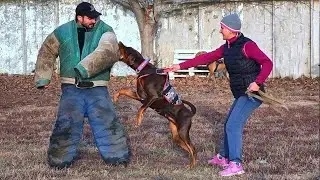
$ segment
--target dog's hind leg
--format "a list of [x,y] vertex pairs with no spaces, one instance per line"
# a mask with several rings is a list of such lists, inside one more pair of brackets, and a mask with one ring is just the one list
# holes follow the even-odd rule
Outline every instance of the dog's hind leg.
[[188,147],[191,158],[190,156],[190,164],[189,166],[190,168],[195,166],[196,160],[196,152],[195,148],[192,144],[189,136],[189,132],[191,127],[191,117],[188,117],[184,119],[183,123],[179,125],[178,131],[179,135],[182,140],[186,145]]
[[196,162],[196,152],[194,146],[191,144],[189,136],[189,131],[190,127],[189,125],[187,129],[183,128],[178,129],[176,125],[170,120],[169,126],[171,130],[172,136],[173,141],[177,144],[182,148],[188,152],[190,157],[190,164],[187,166],[190,168],[194,167]]
[[118,92],[113,95],[113,102],[116,103],[118,101],[119,97],[119,96],[124,95],[128,97],[136,100],[140,101],[142,100],[138,97],[137,93],[128,88],[126,89],[122,89],[118,91]]
[[216,82],[215,73],[217,67],[216,62],[214,62],[210,64],[209,63],[208,68],[209,72],[208,79],[211,80],[213,79],[214,83],[214,86],[216,86]]

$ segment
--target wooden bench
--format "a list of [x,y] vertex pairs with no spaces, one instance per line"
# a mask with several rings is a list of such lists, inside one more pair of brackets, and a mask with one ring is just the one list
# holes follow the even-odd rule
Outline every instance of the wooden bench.
[[[207,66],[208,65],[199,65],[201,66],[194,67],[184,70],[179,70],[175,72],[170,72],[169,75],[169,79],[173,79],[177,77],[183,77],[192,76],[196,75],[200,77],[207,77],[209,72]],[[174,57],[173,64],[178,64],[190,59],[194,58],[197,53],[201,51],[204,51],[208,52],[212,50],[208,50],[190,49],[176,49],[174,52]]]

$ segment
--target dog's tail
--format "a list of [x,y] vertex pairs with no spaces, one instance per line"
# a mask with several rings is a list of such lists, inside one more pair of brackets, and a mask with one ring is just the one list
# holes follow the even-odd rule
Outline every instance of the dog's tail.
[[188,105],[190,107],[193,114],[194,116],[196,113],[196,108],[193,104],[188,101],[184,100],[182,100],[183,103]]

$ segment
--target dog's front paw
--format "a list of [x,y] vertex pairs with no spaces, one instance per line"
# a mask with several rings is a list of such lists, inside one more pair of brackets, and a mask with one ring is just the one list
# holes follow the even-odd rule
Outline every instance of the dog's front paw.
[[185,167],[186,169],[190,169],[194,168],[194,165],[186,165]]
[[136,128],[140,127],[141,123],[142,122],[136,122],[135,124],[135,128]]
[[116,94],[112,97],[114,98],[112,99],[114,104],[116,104],[118,102],[119,96],[120,95]]
[[137,117],[135,123],[135,127],[139,127],[141,125],[143,116],[143,113],[141,113],[140,109],[139,112],[137,115]]

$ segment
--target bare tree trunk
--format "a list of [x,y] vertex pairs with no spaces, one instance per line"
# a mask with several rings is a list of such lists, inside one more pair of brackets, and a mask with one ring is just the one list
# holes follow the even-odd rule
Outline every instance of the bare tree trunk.
[[145,57],[150,58],[153,63],[156,63],[157,61],[155,58],[154,47],[155,29],[155,21],[153,15],[153,6],[149,6],[146,10],[145,15],[145,19],[144,28],[142,32],[140,32],[141,38],[142,51],[142,55]]
[[129,1],[129,3],[136,17],[136,20],[138,24],[141,41],[141,54],[146,58],[150,58],[152,63],[156,63],[157,61],[155,58],[154,50],[154,46],[155,26],[155,20],[153,14],[153,5],[149,5],[145,8],[140,6],[138,0],[134,1]]
[[153,29],[152,25],[148,24],[145,24],[143,32],[139,35],[141,35],[141,39],[142,55],[147,58],[149,58],[153,61],[155,61],[154,56],[153,48],[154,42],[152,34],[153,34]]

